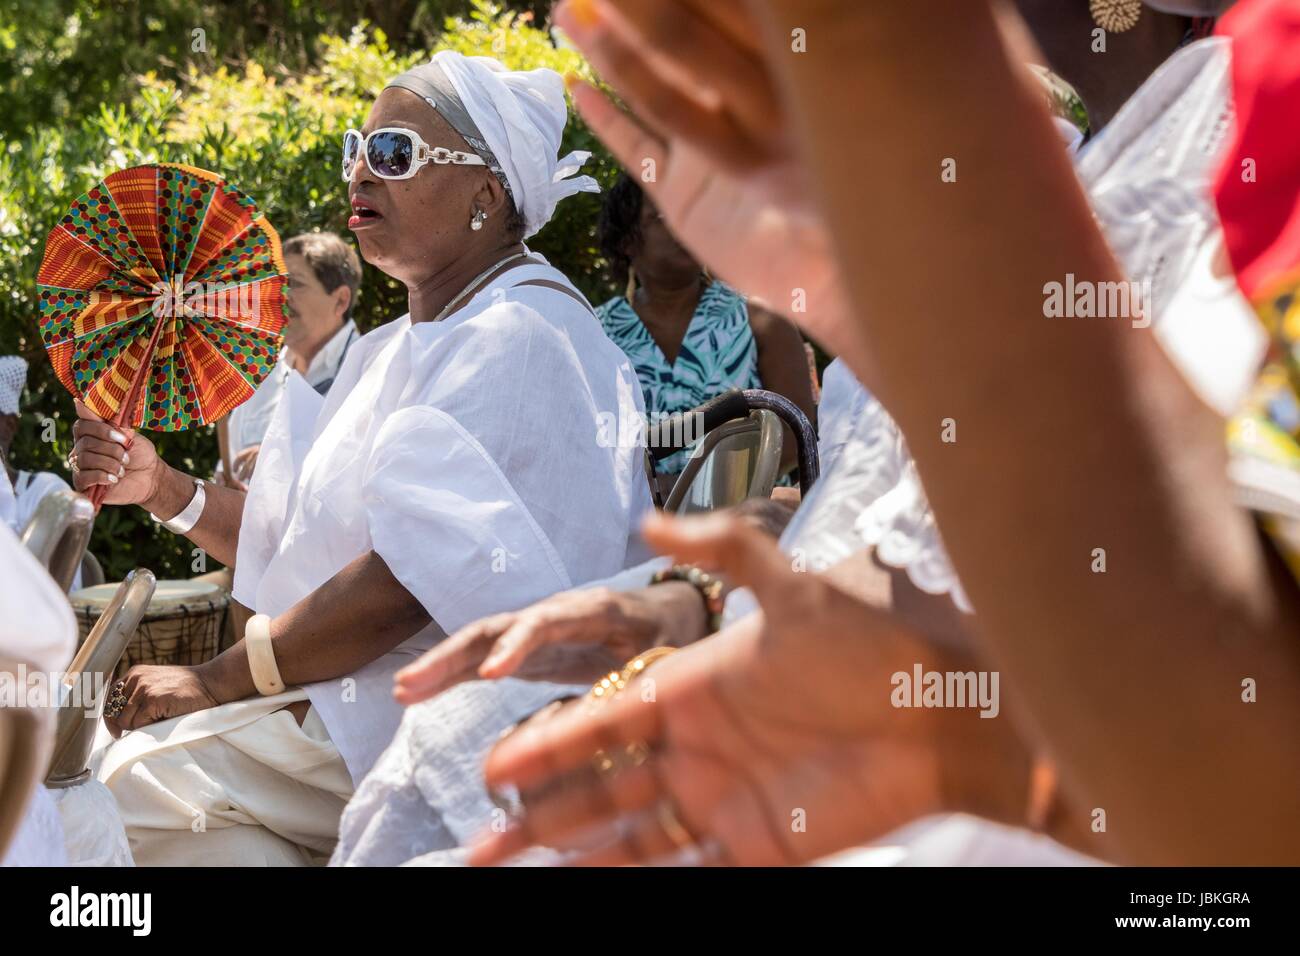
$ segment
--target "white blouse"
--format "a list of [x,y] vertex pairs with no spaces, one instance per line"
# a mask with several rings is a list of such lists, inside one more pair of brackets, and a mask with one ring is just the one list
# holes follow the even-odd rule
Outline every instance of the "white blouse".
[[309,685],[308,692],[356,781],[360,780],[397,729],[402,710],[392,699],[392,675],[446,634],[485,615],[520,608],[557,591],[610,575],[644,557],[637,534],[640,520],[652,506],[640,445],[619,447],[608,417],[640,416],[644,410],[635,371],[582,303],[555,289],[520,284],[541,279],[572,286],[543,260],[510,269],[442,322],[413,324],[405,315],[354,342],[328,396],[323,399],[295,373],[270,425],[244,509],[234,580],[234,597],[262,614],[281,615],[366,551],[374,550],[435,621],[420,634],[346,678]]

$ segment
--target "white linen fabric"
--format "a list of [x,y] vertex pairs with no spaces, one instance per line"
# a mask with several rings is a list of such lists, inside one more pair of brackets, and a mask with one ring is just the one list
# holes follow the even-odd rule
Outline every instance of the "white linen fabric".
[[309,709],[301,727],[284,705],[307,698],[304,690],[296,688],[277,695],[253,698],[155,723],[129,733],[105,751],[95,774],[116,799],[137,865],[302,866],[322,863],[334,845],[339,814],[352,791],[352,778],[314,708]]
[[[971,607],[949,560],[901,433],[882,405],[863,388],[839,359],[826,368],[822,407],[819,411],[823,473],[782,534],[779,545],[809,571],[822,571],[864,549],[874,548],[881,562],[906,572],[911,583],[926,594],[949,595],[958,608],[969,613]],[[724,612],[724,623],[730,624],[758,608],[747,588],[730,593]]]
[[1232,120],[1230,39],[1217,36],[1191,44],[1164,62],[1080,155],[1076,168],[1111,246],[1131,279],[1150,284],[1152,326],[1161,344],[1205,402],[1225,415],[1236,412],[1254,380],[1268,343],[1253,310],[1240,295],[1223,249],[1221,230],[1211,196],[1211,184]]
[[641,415],[642,405],[635,372],[586,308],[564,293],[525,282],[568,282],[536,255],[536,261],[509,270],[442,322],[415,324],[406,316],[366,335],[351,348],[331,392],[312,416],[313,394],[298,378],[272,423],[246,503],[236,562],[234,597],[261,614],[279,615],[319,587],[348,563],[373,549],[436,622],[393,651],[346,678],[310,685],[308,693],[357,782],[392,738],[402,714],[391,693],[392,675],[442,636],[486,614],[522,607],[550,594],[615,572],[643,556],[636,533],[641,516],[652,507],[639,447],[606,447],[599,441],[601,415]]
[[6,468],[0,466],[0,523],[7,527],[16,534],[18,533],[17,522],[17,505],[15,493]]
[[[483,783],[482,762],[502,732],[558,698],[586,693],[586,686],[507,680],[470,682],[406,710],[396,736],[352,797],[340,821],[338,842],[330,866],[461,866],[466,855],[461,847],[479,831],[501,818]],[[668,558],[657,557],[588,586],[630,590],[648,585],[655,571],[668,565]],[[534,851],[517,862],[526,866],[552,862],[558,857],[548,851]]]
[[66,837],[63,822],[52,792],[38,783],[32,793],[23,818],[0,862],[0,867],[50,866],[55,867],[70,865],[66,849]]
[[[236,455],[247,448],[261,444],[270,422],[288,384],[289,376],[293,370],[291,350],[286,347],[282,350],[272,371],[248,400],[230,414],[229,434],[232,455]],[[306,383],[319,391],[327,391],[326,385],[335,379],[350,344],[361,336],[354,322],[349,318],[313,357],[304,376]]]
[[7,526],[0,529],[0,611],[0,659],[25,662],[30,670],[61,674],[71,661],[76,644],[77,628],[72,608],[43,567],[20,543],[13,531]]
[[841,359],[834,359],[823,371],[820,401],[817,408],[818,427],[818,451],[822,475],[832,470],[844,446],[852,439],[856,424],[871,397]]
[[[71,607],[36,559],[23,547],[7,524],[0,529],[0,656],[6,666],[24,664],[29,671],[60,675],[72,659],[77,631]],[[66,862],[63,833],[56,808],[45,789],[33,780],[34,791],[14,840],[4,854],[4,865],[26,866],[61,865]],[[54,711],[50,708],[40,716],[37,766],[45,765],[53,743]]]
[[817,862],[817,866],[863,867],[901,866],[906,867],[969,867],[984,866],[1013,867],[1062,867],[1107,865],[1100,861],[1069,849],[1045,836],[1028,830],[1008,827],[963,814],[923,818],[897,830],[869,846],[847,850]]
[[438,64],[455,87],[463,104],[506,175],[516,207],[525,221],[525,240],[547,224],[559,201],[578,192],[599,192],[599,185],[589,176],[573,176],[591,155],[584,150],[557,157],[568,116],[562,77],[553,70],[508,71],[499,61],[488,57],[468,57],[454,50],[435,53],[431,62]]
[[90,779],[76,786],[46,791],[62,823],[67,865],[86,867],[129,867],[135,864],[117,802],[108,788],[98,779]]
[[[506,818],[490,797],[483,783],[482,762],[503,731],[560,697],[584,693],[587,687],[509,680],[467,682],[408,710],[396,737],[354,795],[340,820],[339,841],[330,863],[337,866],[464,865],[463,846],[475,835]],[[543,851],[523,862],[538,863],[553,862],[556,855]]]
[[1059,116],[1053,116],[1054,124],[1060,134],[1068,152],[1072,155],[1076,154],[1083,144],[1084,133],[1071,121]]

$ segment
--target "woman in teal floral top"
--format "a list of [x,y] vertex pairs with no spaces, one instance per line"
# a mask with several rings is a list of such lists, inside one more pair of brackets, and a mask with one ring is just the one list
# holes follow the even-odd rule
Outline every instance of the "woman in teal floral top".
[[[607,335],[627,353],[637,371],[650,419],[692,408],[732,388],[765,388],[790,398],[812,420],[815,413],[808,356],[798,331],[787,321],[750,304],[732,288],[707,276],[700,265],[668,230],[656,208],[633,180],[623,173],[608,194],[600,221],[600,241],[617,283],[627,285],[627,293],[603,304],[597,311]],[[659,464],[660,473],[674,476],[685,467],[690,452],[679,452]],[[794,439],[787,429],[782,465],[792,466],[795,456]]]

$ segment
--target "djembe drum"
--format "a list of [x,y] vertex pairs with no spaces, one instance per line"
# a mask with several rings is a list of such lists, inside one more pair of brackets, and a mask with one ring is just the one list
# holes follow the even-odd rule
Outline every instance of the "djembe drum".
[[[174,581],[158,581],[154,595],[142,620],[127,646],[115,676],[136,664],[169,665],[195,665],[209,660],[219,652],[229,606],[229,595],[216,585],[200,581],[178,580]],[[85,639],[95,622],[107,607],[119,584],[111,583],[81,589],[69,595],[78,620],[81,641]]]

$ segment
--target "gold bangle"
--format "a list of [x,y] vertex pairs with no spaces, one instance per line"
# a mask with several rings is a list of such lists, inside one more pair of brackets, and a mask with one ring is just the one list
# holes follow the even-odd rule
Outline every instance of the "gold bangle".
[[593,684],[587,695],[590,700],[604,700],[614,697],[652,665],[677,650],[675,647],[664,646],[653,648],[629,660],[620,671],[612,671]]
[[667,646],[658,646],[638,655],[628,662],[623,669],[620,676],[624,685],[639,677],[646,669],[676,651],[677,647]]
[[284,692],[285,686],[278,668],[271,639],[270,628],[271,617],[263,614],[253,616],[247,623],[245,633],[245,645],[251,675],[258,693],[264,697]]
[[[651,666],[678,649],[674,647],[656,647],[634,657],[619,671],[612,671],[592,686],[587,696],[589,702],[602,702],[616,696]],[[597,750],[593,755],[591,761],[592,766],[601,777],[614,776],[621,771],[641,766],[650,758],[650,746],[645,741],[633,741],[612,754],[604,749]]]

